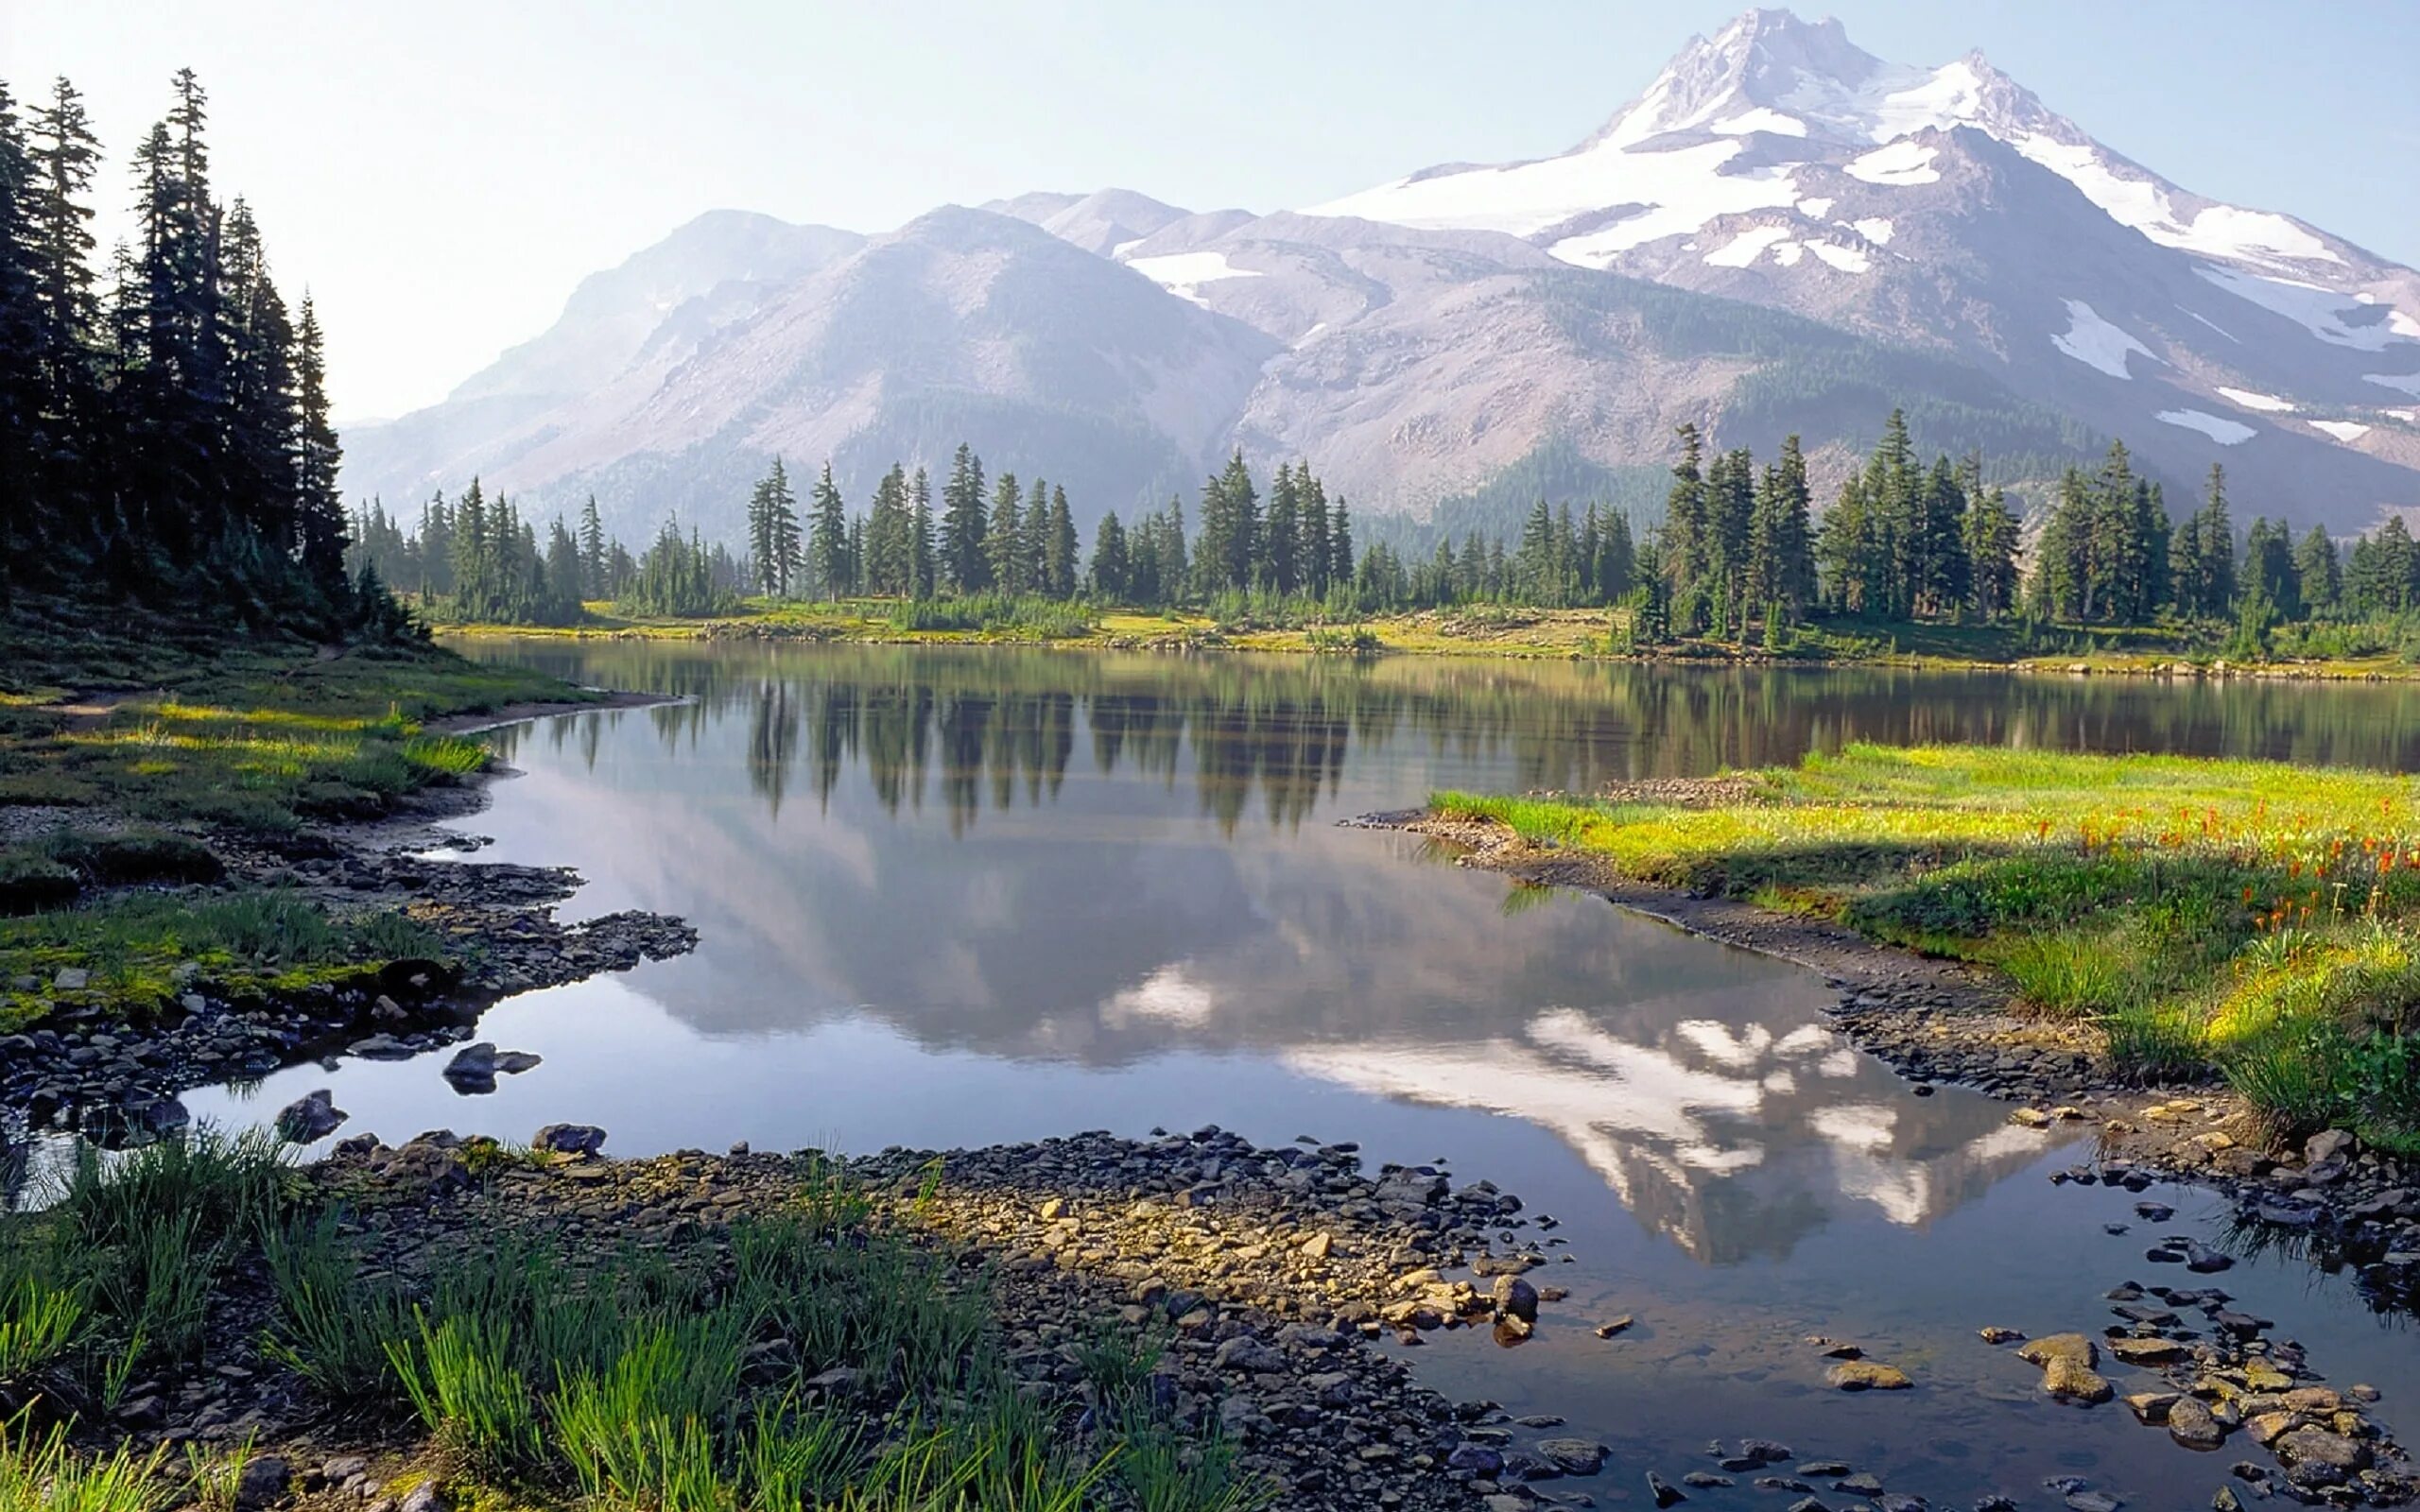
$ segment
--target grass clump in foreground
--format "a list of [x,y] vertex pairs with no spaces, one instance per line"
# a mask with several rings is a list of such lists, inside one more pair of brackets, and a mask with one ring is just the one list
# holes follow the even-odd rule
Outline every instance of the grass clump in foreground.
[[2280,1139],[2342,1125],[2380,1147],[2420,1154],[2420,786],[2406,777],[2257,762],[2042,753],[1982,747],[1853,746],[1793,767],[1728,775],[1711,803],[1514,799],[1443,793],[1431,799],[1439,814],[1501,821],[1524,837],[1590,852],[1634,881],[1835,918],[1873,939],[1996,966],[2037,1010],[2097,1022],[2118,1070],[2147,1079],[2221,1074],[2265,1115]]
[[216,1366],[221,1350],[260,1349],[246,1365],[283,1368],[374,1442],[415,1428],[426,1435],[430,1465],[525,1504],[706,1512],[958,1512],[1003,1507],[1020,1512],[1253,1512],[1270,1498],[1236,1468],[1233,1446],[1172,1420],[1151,1391],[1157,1339],[1105,1322],[1076,1355],[1088,1385],[1077,1400],[1038,1396],[1012,1371],[992,1307],[992,1277],[920,1242],[916,1206],[888,1211],[830,1168],[803,1160],[787,1205],[730,1228],[604,1249],[496,1208],[399,1271],[371,1262],[343,1209],[309,1197],[268,1143],[205,1131],[107,1163],[88,1162],[49,1212],[0,1218],[0,1504],[147,1512],[181,1499],[216,1505],[241,1463],[77,1452],[67,1429],[112,1409],[130,1379]]

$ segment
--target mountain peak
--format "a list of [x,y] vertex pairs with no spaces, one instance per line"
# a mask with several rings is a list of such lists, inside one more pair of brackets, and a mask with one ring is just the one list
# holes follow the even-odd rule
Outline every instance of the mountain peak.
[[1711,37],[1692,37],[1637,100],[1623,108],[1582,148],[1608,144],[1619,149],[1666,134],[1691,132],[1741,136],[1756,132],[1841,142],[1883,143],[1925,129],[1975,125],[2003,138],[2038,131],[2065,140],[2082,140],[2082,135],[1977,51],[1933,69],[1890,63],[1856,46],[1837,18],[1807,22],[1786,9],[1747,10]]

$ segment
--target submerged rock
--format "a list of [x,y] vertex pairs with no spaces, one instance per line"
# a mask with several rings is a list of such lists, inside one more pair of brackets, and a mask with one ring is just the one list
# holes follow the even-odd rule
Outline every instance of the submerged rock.
[[1843,1362],[1831,1366],[1825,1373],[1826,1383],[1841,1391],[1888,1390],[1909,1389],[1912,1384],[1911,1379],[1896,1367],[1869,1361],[1856,1360]]
[[2192,1396],[2179,1396],[2169,1406],[2166,1415],[2166,1423],[2170,1436],[2183,1447],[2201,1451],[2213,1451],[2222,1446],[2226,1437],[2226,1430],[2214,1416],[2209,1407]]

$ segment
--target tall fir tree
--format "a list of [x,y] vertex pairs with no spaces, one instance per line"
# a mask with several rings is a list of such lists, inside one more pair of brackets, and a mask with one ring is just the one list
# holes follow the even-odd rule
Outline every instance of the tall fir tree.
[[839,598],[853,590],[852,558],[846,507],[827,459],[810,495],[807,549],[807,556],[818,593],[826,598]]
[[1024,573],[1025,532],[1022,508],[1023,493],[1018,480],[1013,472],[1003,472],[994,482],[991,511],[985,526],[985,543],[990,585],[1003,593],[1017,593],[1029,591],[1031,587]]

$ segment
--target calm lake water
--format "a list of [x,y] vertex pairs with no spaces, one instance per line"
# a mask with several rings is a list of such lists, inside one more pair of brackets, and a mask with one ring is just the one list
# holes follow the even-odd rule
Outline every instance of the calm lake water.
[[[636,907],[684,915],[703,935],[694,955],[499,1005],[480,1036],[545,1059],[487,1097],[457,1096],[439,1074],[444,1058],[292,1069],[253,1086],[191,1094],[197,1117],[255,1122],[317,1086],[391,1143],[434,1126],[522,1139],[550,1120],[600,1123],[621,1155],[730,1144],[953,1147],[1104,1127],[1131,1135],[1216,1123],[1270,1144],[1305,1134],[1360,1141],[1368,1160],[1444,1160],[1463,1180],[1487,1176],[1559,1219],[1573,1260],[1535,1278],[1573,1290],[1530,1344],[1501,1350],[1479,1331],[1440,1334],[1409,1357],[1439,1389],[1564,1417],[1618,1451],[1599,1500],[1644,1502],[1640,1471],[1702,1469],[1706,1440],[1757,1434],[1847,1460],[1939,1503],[1994,1488],[2048,1506],[2043,1477],[2077,1472],[2141,1505],[2203,1506],[2239,1452],[2194,1456],[2115,1406],[2077,1412],[2041,1399],[2036,1370],[1976,1339],[1979,1326],[2098,1330],[2116,1282],[2188,1280],[2142,1257],[2157,1231],[2220,1240],[2223,1208],[2190,1191],[2159,1192],[2181,1211],[2156,1230],[2133,1214],[2134,1194],[2048,1181],[2090,1151],[2008,1124],[2005,1106],[1950,1089],[1923,1099],[1830,1032],[1822,983],[1793,967],[1690,937],[1584,896],[1525,889],[1453,868],[1410,836],[1337,828],[1339,818],[1417,803],[1432,788],[1550,789],[1783,760],[1853,739],[2245,754],[2409,768],[2420,764],[2420,701],[2411,690],[1434,662],[1118,656],[1035,651],[484,643],[471,648],[594,683],[685,695],[686,704],[554,718],[499,733],[515,776],[462,828],[495,840],[475,858],[576,866],[588,880],[567,915]],[[2337,1382],[2378,1384],[2388,1423],[2419,1432],[2420,1349],[2342,1283],[2296,1261],[2253,1256],[2219,1280]],[[1854,1340],[1918,1378],[1914,1392],[1847,1396],[1823,1389],[1815,1333]],[[1771,1497],[1742,1487],[1692,1495],[1714,1507]],[[1608,1343],[1587,1326],[1621,1312],[1638,1326]]]

